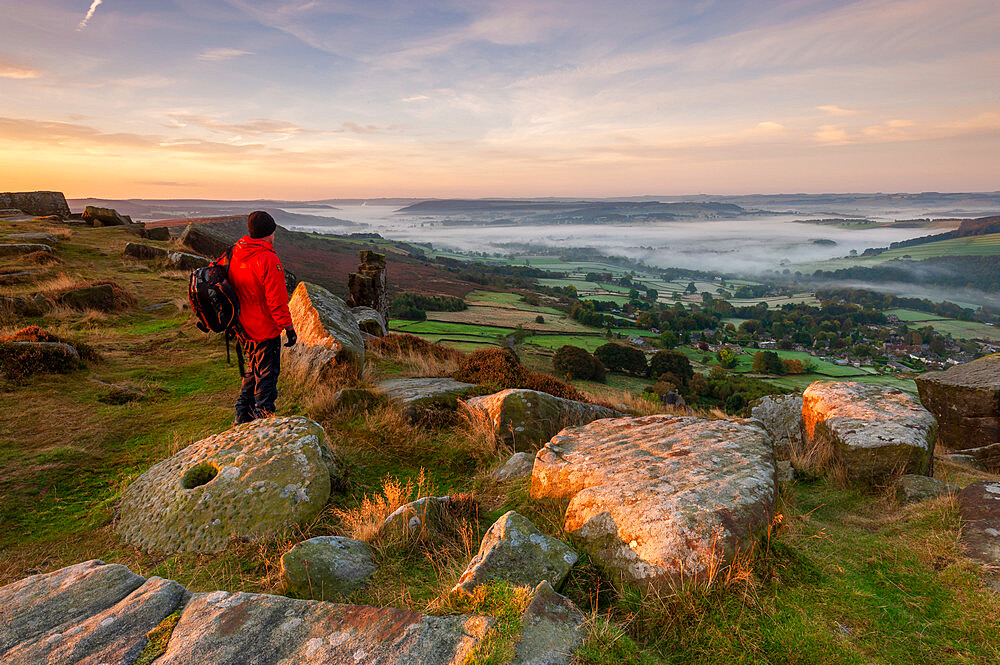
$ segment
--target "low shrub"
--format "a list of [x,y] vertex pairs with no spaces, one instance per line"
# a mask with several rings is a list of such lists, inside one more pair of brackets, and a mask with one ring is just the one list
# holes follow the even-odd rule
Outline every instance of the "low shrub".
[[[83,364],[78,356],[67,352],[64,347],[40,345],[27,343],[35,340],[18,339],[16,334],[10,337],[0,338],[0,372],[15,383],[20,383],[33,375],[43,373],[66,373],[82,368]],[[56,339],[47,339],[46,342],[63,341]]]
[[580,347],[569,345],[564,345],[558,349],[553,357],[553,367],[557,373],[570,379],[592,380],[602,382],[606,379],[606,369],[602,362],[596,357]]
[[594,354],[610,372],[622,372],[638,376],[645,376],[647,372],[647,365],[645,354],[638,349],[615,343],[608,343],[597,348]]
[[579,401],[588,401],[587,396],[572,386],[555,378],[550,375],[536,372],[529,372],[524,383],[523,388],[547,393],[559,397]]
[[414,335],[394,333],[370,340],[366,344],[367,349],[382,357],[390,357],[406,355],[417,353],[430,356],[439,360],[450,360],[459,361],[466,356],[461,351],[438,344],[434,344]]
[[572,386],[549,375],[532,371],[521,365],[515,353],[507,349],[499,348],[489,348],[475,351],[463,360],[454,376],[457,380],[486,385],[498,390],[520,388],[540,391],[568,399],[587,401],[586,396]]

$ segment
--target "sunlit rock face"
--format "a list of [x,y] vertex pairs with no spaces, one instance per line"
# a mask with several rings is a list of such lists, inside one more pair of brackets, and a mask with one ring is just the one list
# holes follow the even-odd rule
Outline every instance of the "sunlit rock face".
[[973,456],[991,470],[1000,470],[1000,356],[994,355],[938,372],[928,372],[920,375],[915,379],[922,404],[934,415],[939,424],[938,440],[940,445],[950,450],[956,450]]
[[182,551],[210,552],[222,550],[233,539],[273,536],[292,526],[306,524],[318,515],[329,497],[334,463],[324,443],[325,433],[321,426],[304,416],[268,418],[237,426],[225,432],[191,444],[172,457],[153,466],[126,489],[120,502],[118,532],[126,542],[146,550],[171,553]]
[[51,191],[37,191],[35,192],[12,192],[0,193],[0,209],[17,209],[30,215],[41,216],[55,215],[67,219],[70,215],[70,211],[63,193]]
[[620,416],[624,414],[606,407],[562,398],[538,391],[523,389],[508,389],[494,394],[473,398],[467,401],[467,407],[487,418],[501,440],[516,451],[533,451],[565,427],[582,425],[598,419]]
[[538,499],[553,499],[566,503],[565,527],[588,551],[592,560],[610,574],[630,582],[654,585],[673,584],[686,579],[706,580],[732,560],[739,547],[746,547],[769,524],[777,492],[773,450],[769,436],[757,420],[713,420],[665,415],[636,418],[615,418],[596,421],[585,426],[565,429],[550,440],[537,454],[531,481],[531,497]]
[[[311,665],[349,663],[353,665],[443,665],[469,662],[494,620],[478,615],[431,616],[401,609],[358,606],[257,594],[220,591],[192,594],[176,582],[155,577],[146,579],[121,566],[92,560],[47,574],[33,576],[0,588],[0,600],[5,611],[0,622],[0,661],[7,665],[127,664],[155,660],[158,665],[212,664],[217,665]],[[179,610],[173,630],[164,632],[164,644],[149,644],[148,634],[167,623],[166,619]]]
[[312,385],[330,384],[337,381],[338,366],[346,363],[363,364],[365,349],[361,330],[355,317],[344,301],[324,288],[310,283],[300,282],[289,300],[289,310],[293,324],[298,336],[298,343],[293,347],[281,347],[281,360],[283,367],[298,381]]
[[809,385],[803,393],[803,444],[812,451],[817,468],[831,468],[837,464],[850,479],[870,481],[901,473],[931,475],[937,424],[933,416],[914,398],[899,390],[853,382],[819,381]]
[[801,441],[802,408],[803,400],[802,395],[792,395],[772,395],[763,397],[755,401],[751,407],[751,416],[761,421],[772,438],[775,448],[776,460],[790,460],[791,451],[800,447]]

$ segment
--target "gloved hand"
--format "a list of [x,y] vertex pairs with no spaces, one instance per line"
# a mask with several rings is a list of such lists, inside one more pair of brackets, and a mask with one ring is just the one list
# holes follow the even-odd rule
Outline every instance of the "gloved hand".
[[295,345],[297,341],[297,335],[293,327],[291,326],[285,329],[286,338],[286,342],[283,346],[290,347]]

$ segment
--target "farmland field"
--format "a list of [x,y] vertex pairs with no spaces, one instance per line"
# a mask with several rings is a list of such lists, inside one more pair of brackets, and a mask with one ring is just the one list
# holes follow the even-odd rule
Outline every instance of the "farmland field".
[[937,321],[943,321],[948,319],[931,313],[905,309],[891,309],[884,312],[887,316],[891,314],[897,316],[901,322],[914,322]]
[[988,234],[986,235],[947,239],[914,246],[892,249],[876,256],[864,257],[850,257],[798,264],[791,266],[792,269],[810,273],[818,269],[831,270],[859,266],[873,266],[895,259],[921,260],[931,258],[947,256],[991,256],[1000,254],[1000,234]]

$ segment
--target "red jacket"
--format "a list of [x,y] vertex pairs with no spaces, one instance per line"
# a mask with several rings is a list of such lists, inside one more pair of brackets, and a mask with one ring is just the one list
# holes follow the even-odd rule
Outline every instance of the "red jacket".
[[289,299],[286,287],[284,271],[271,243],[244,236],[235,246],[229,268],[229,280],[237,293],[240,304],[239,321],[247,338],[254,341],[265,341],[279,336],[282,330],[292,325],[288,304]]

